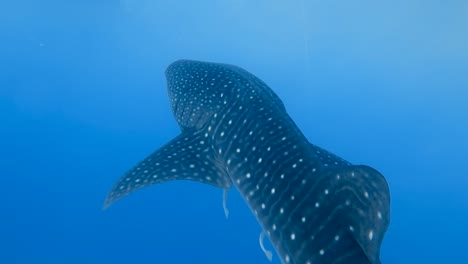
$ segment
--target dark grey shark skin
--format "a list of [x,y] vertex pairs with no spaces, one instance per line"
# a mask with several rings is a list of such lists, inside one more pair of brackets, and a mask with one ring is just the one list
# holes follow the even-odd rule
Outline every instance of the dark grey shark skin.
[[287,113],[283,104],[276,94],[262,81],[248,72],[234,65],[184,60],[173,62],[166,70],[170,100],[175,117],[182,131],[180,135],[162,147],[125,174],[110,191],[104,205],[106,207],[130,193],[142,187],[174,180],[191,180],[208,184],[227,190],[233,185],[238,189],[271,241],[283,263],[301,264],[324,263],[381,263],[379,258],[381,243],[390,221],[390,197],[388,185],[383,176],[373,168],[360,165],[356,166],[310,143],[302,133]]

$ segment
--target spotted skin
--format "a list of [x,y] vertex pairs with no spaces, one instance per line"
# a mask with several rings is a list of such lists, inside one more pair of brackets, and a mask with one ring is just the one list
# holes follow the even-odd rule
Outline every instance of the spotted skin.
[[176,180],[191,180],[215,186],[220,188],[227,189],[231,188],[231,182],[224,168],[216,158],[216,155],[210,147],[209,139],[204,136],[206,135],[195,131],[184,133],[175,138],[142,161],[120,178],[108,195],[104,205],[105,208],[117,200],[136,190],[149,185]]
[[227,190],[233,185],[238,189],[271,241],[283,263],[303,264],[322,263],[380,263],[380,246],[390,221],[390,198],[388,186],[383,176],[373,168],[361,165],[354,165],[308,141],[287,113],[283,104],[276,94],[262,81],[245,70],[232,65],[195,61],[181,60],[170,65],[166,71],[171,106],[182,133],[124,175],[114,186],[107,196],[105,207],[133,191],[149,185],[175,180],[192,180],[212,185]]

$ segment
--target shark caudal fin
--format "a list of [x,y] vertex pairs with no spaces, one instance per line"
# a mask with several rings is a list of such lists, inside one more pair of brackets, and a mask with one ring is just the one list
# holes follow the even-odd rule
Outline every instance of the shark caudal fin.
[[132,192],[141,188],[160,183],[177,180],[190,180],[200,182],[228,190],[231,186],[231,181],[224,169],[217,165],[216,155],[207,142],[208,138],[199,135],[195,132],[184,132],[149,156],[123,175],[112,188],[109,192],[103,206],[105,208]]

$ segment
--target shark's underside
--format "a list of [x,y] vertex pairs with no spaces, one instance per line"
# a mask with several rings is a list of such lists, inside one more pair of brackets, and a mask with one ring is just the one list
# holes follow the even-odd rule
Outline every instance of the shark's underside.
[[283,104],[276,94],[262,81],[245,70],[232,65],[195,61],[181,60],[170,65],[166,71],[170,101],[175,117],[181,129],[181,134],[142,161],[124,175],[114,186],[107,196],[105,207],[139,188],[174,180],[191,180],[208,184],[227,190],[233,185],[238,189],[270,239],[283,263],[303,264],[320,263],[380,263],[380,246],[390,220],[390,198],[388,186],[383,176],[374,169],[367,166],[354,165],[308,142],[305,137],[287,113]]

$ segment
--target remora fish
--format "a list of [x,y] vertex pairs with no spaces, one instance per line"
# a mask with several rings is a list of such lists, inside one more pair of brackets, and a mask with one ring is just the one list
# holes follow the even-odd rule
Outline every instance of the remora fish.
[[322,263],[380,263],[380,246],[390,221],[390,196],[388,186],[383,176],[371,167],[352,164],[325,150],[310,143],[287,113],[281,100],[264,82],[243,69],[232,65],[186,60],[173,62],[166,70],[169,95],[173,113],[181,129],[181,134],[142,161],[129,171],[113,186],[106,199],[104,208],[133,191],[154,184],[175,180],[190,180],[212,185],[227,190],[234,184],[249,206],[264,230],[260,236],[260,245],[271,261],[271,252],[264,249],[262,241],[265,234],[269,237],[283,263],[303,264]]

